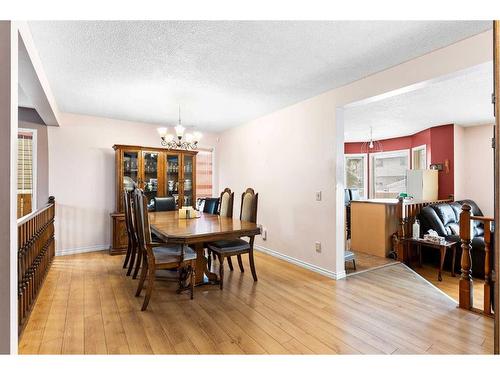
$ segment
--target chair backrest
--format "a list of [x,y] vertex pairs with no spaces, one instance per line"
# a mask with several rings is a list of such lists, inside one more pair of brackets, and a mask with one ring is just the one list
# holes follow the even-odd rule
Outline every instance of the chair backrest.
[[154,257],[151,246],[147,246],[151,244],[151,235],[150,230],[148,213],[147,206],[148,200],[141,189],[135,189],[133,193],[134,211],[135,225],[139,247],[141,251],[147,255],[149,260],[153,261]]
[[130,191],[126,189],[124,189],[123,199],[124,201],[123,203],[126,228],[129,239],[130,241],[132,238],[132,227],[131,206],[131,197],[132,191]]
[[233,215],[234,197],[234,192],[231,192],[231,189],[227,188],[225,188],[220,197],[220,206],[219,215],[222,217],[232,217]]
[[360,194],[358,189],[350,189],[350,192],[351,200],[360,200]]
[[[154,257],[149,218],[149,213],[147,207],[148,199],[141,189],[135,189],[134,194],[134,203],[136,223],[136,229],[140,250],[147,255],[147,260],[150,264],[155,262]],[[182,263],[185,255],[185,244],[180,247],[181,250],[175,263]]]
[[351,193],[350,189],[344,189],[344,200],[345,206],[348,206],[350,204],[351,198]]
[[252,188],[247,188],[245,192],[242,195],[240,215],[240,220],[244,221],[248,221],[256,223],[257,219],[258,192],[257,195]]
[[173,197],[155,197],[154,200],[154,211],[175,211],[176,209],[175,198]]
[[212,214],[216,214],[218,213],[219,203],[219,198],[206,198],[204,199],[204,203],[203,212],[206,213]]

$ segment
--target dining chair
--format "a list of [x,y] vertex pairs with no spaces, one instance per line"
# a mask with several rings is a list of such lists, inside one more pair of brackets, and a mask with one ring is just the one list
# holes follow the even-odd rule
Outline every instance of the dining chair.
[[127,251],[123,266],[124,269],[128,267],[127,274],[128,277],[131,273],[135,263],[138,245],[137,240],[135,229],[133,225],[132,198],[132,191],[130,190],[124,189],[123,200],[124,198],[124,212],[126,229],[128,240]]
[[[219,199],[220,205],[218,214],[222,217],[233,217],[234,196],[234,192],[231,192],[231,189],[225,188],[222,192]],[[216,258],[216,254],[211,252],[211,251],[207,246],[208,258],[208,268],[211,269],[212,256],[214,261]],[[233,270],[233,266],[230,256],[227,259],[230,269]]]
[[[134,190],[134,203],[136,224],[139,248],[143,255],[140,279],[136,293],[136,297],[140,296],[142,289],[147,278],[146,292],[143,304],[141,310],[145,311],[149,303],[153,290],[157,270],[168,270],[177,269],[177,277],[173,278],[165,278],[180,283],[176,293],[180,293],[185,290],[190,290],[190,298],[193,299],[194,293],[195,276],[196,252],[186,245],[173,245],[152,243],[151,234],[147,206],[148,199],[140,189]],[[189,284],[186,286],[187,279],[190,278]]]
[[[219,260],[220,266],[219,270],[220,284],[220,289],[223,289],[224,266],[223,265],[225,258],[228,258],[228,265],[230,257],[236,255],[238,260],[239,267],[241,272],[245,272],[244,271],[241,255],[248,253],[250,266],[253,278],[256,283],[257,277],[253,253],[254,240],[255,236],[250,236],[248,242],[242,239],[228,240],[223,240],[212,242],[207,245],[209,250],[216,254]],[[256,194],[252,188],[247,188],[245,192],[242,194],[240,214],[240,220],[256,223],[258,202],[258,193]]]
[[217,214],[219,209],[219,203],[220,199],[218,198],[205,198],[204,201],[203,212],[206,213],[213,214]]
[[175,199],[174,197],[154,197],[153,200],[154,201],[153,208],[154,211],[174,211],[178,208],[176,208]]

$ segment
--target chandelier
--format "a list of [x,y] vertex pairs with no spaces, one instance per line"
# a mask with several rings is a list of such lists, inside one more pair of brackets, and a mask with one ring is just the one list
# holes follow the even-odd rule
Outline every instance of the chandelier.
[[374,140],[373,139],[373,130],[371,126],[370,128],[370,139],[368,142],[364,142],[361,146],[361,153],[365,153],[382,152],[383,148],[381,142]]
[[198,143],[202,137],[202,133],[197,131],[190,133],[185,133],[185,127],[181,123],[181,118],[180,105],[179,107],[179,119],[178,124],[175,128],[175,135],[168,133],[168,129],[163,127],[157,129],[158,132],[161,138],[161,145],[170,149],[196,150]]

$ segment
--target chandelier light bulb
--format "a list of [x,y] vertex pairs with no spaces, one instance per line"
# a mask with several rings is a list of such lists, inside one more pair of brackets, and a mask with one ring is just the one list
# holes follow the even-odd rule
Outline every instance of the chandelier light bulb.
[[370,141],[369,146],[370,149],[373,149],[374,147],[373,141]]
[[192,143],[194,139],[194,135],[191,133],[187,133],[186,132],[185,137],[186,142],[191,143]]
[[168,129],[164,127],[160,128],[157,129],[157,130],[161,138],[163,138],[167,135],[168,131]]
[[202,138],[203,136],[201,132],[197,131],[196,131],[193,133],[195,142],[199,142]]
[[182,137],[184,133],[185,129],[184,126],[183,126],[179,124],[175,128],[175,130],[177,137]]

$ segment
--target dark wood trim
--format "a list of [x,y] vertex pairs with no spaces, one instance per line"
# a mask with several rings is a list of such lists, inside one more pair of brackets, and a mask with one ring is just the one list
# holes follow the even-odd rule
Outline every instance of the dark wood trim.
[[462,211],[460,214],[460,233],[462,253],[461,260],[461,277],[459,283],[459,307],[465,309],[470,310],[473,306],[473,283],[471,269],[472,262],[471,259],[471,238],[470,227],[471,207],[465,203],[462,207]]

